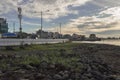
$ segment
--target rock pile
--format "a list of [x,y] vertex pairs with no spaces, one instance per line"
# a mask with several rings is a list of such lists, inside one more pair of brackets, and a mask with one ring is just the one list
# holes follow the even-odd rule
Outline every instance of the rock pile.
[[[60,52],[60,56],[63,56],[63,58],[74,57],[79,57],[79,58],[74,65],[75,66],[74,68],[70,66],[69,67],[64,65],[60,63],[51,63],[46,61],[42,61],[39,63],[19,64],[15,65],[14,66],[11,62],[9,65],[7,69],[1,69],[0,72],[0,80],[120,80],[120,78],[115,75],[119,73],[112,69],[101,57],[100,57],[96,55],[97,51],[98,53],[100,49],[102,49],[104,50],[103,46],[95,47],[91,46],[91,47],[82,46],[78,46],[78,47],[73,48],[73,54],[64,54],[67,52],[63,49],[61,49]],[[22,59],[22,56],[14,55],[0,55],[0,60],[6,59],[10,60],[19,59],[17,60]],[[111,50],[111,47],[108,48]],[[38,55],[39,57],[39,54]],[[12,68],[13,67],[15,68]],[[77,69],[78,68],[80,69]]]

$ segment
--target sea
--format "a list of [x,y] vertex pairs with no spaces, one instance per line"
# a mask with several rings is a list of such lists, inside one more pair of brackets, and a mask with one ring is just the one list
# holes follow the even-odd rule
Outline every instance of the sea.
[[120,40],[102,40],[100,41],[72,41],[72,43],[87,43],[100,44],[107,44],[111,45],[120,46]]

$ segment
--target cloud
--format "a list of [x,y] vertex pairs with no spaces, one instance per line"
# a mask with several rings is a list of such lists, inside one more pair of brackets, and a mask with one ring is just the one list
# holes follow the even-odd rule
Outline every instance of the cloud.
[[[109,8],[100,12],[95,16],[88,16],[80,17],[76,19],[70,19],[72,20],[63,26],[61,27],[63,27],[62,30],[64,34],[70,34],[75,33],[80,34],[84,34],[88,35],[92,33],[98,34],[102,34],[100,35],[104,36],[102,33],[106,33],[105,36],[107,35],[109,36],[110,31],[112,33],[113,30],[115,35],[115,33],[116,33],[117,37],[119,33],[118,32],[119,29],[120,31],[120,16],[119,12],[120,14],[119,10],[120,12],[120,7],[111,7],[113,8]],[[55,30],[54,28],[51,30]],[[118,31],[116,32],[114,31]]]
[[[70,22],[66,22],[66,23],[62,25],[62,33],[70,34],[74,33],[83,34],[97,33],[100,34],[105,33],[109,35],[110,32],[114,31],[114,33],[118,34],[118,32],[120,29],[120,4],[120,0],[115,0],[117,1],[111,0],[2,0],[0,3],[0,16],[6,16],[1,14],[10,14],[14,13],[16,17],[15,18],[13,14],[13,19],[16,19],[18,14],[13,12],[17,12],[17,8],[18,6],[22,7],[22,13],[24,17],[26,21],[23,22],[23,24],[28,25],[34,26],[38,26],[41,25],[36,22],[37,23],[32,23],[36,21],[34,20],[39,20],[41,17],[40,12],[43,11],[43,16],[44,20],[49,21],[53,20],[52,22],[56,21],[61,22],[58,20],[63,20],[66,18],[65,16],[69,17],[70,20],[71,18]],[[56,27],[59,27],[57,26],[52,28],[47,28],[46,26],[46,30],[51,31],[57,31]],[[86,10],[83,12],[83,15],[81,10]],[[90,2],[89,5],[85,3]],[[94,9],[94,11],[93,11],[89,9]],[[77,17],[76,20],[74,16],[76,16]],[[63,18],[61,19],[57,20],[59,19],[57,18]],[[28,19],[32,19],[33,20],[28,20]],[[97,9],[100,8],[100,10]],[[18,20],[19,19],[15,20],[18,21]],[[65,21],[60,21],[63,22]],[[32,27],[31,30],[33,29]],[[72,14],[73,16],[71,16]],[[11,17],[10,19],[12,19]],[[73,17],[74,19],[72,19]],[[83,5],[85,6],[82,6]],[[101,7],[98,7],[99,6]],[[86,7],[88,8],[85,8]],[[28,22],[29,21],[31,22]]]
[[111,7],[120,6],[120,2],[119,4],[120,0],[93,0],[93,2],[91,2],[97,6],[104,7]]
[[[66,25],[67,27],[68,25],[67,31],[68,29],[70,30],[69,28],[71,28],[71,30],[71,31],[75,29],[76,29],[76,32],[79,32],[81,34],[85,34],[96,33],[97,35],[97,33],[101,34],[99,33],[110,31],[108,32],[112,31],[110,32],[117,30],[115,31],[120,30],[120,13],[119,15],[120,11],[120,7],[111,7],[113,8],[109,8],[105,10],[100,12],[95,16],[88,16],[80,17],[76,19],[71,19],[71,22]],[[72,26],[72,28],[70,27]],[[74,30],[73,32],[75,32]],[[118,34],[117,32],[116,34]]]
[[[79,0],[3,0],[5,1],[1,1],[0,5],[0,9],[1,13],[0,14],[8,13],[9,12],[12,10],[13,10],[17,11],[17,7],[20,6],[22,7],[23,11],[23,15],[28,17],[32,17],[30,18],[35,17],[40,18],[41,16],[40,17],[40,12],[43,11],[43,17],[46,19],[53,19],[58,18],[62,16],[65,16],[69,14],[78,14],[78,11],[77,10],[73,10],[68,8],[70,6],[75,6],[73,7],[78,6],[80,6],[85,4],[87,2],[92,0],[81,0],[83,1]],[[47,11],[49,10],[49,12],[45,12]]]
[[22,24],[25,24],[35,26],[40,26],[41,24],[29,22],[27,21],[23,21]]

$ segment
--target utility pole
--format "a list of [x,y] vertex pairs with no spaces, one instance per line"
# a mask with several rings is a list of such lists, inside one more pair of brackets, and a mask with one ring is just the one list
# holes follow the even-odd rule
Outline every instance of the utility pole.
[[13,33],[15,33],[15,22],[13,22]]
[[41,29],[40,34],[40,38],[42,38],[42,32],[43,24],[42,26],[43,22],[43,21],[42,17],[43,13],[41,10]]
[[22,8],[20,7],[18,7],[18,12],[19,14],[18,15],[20,27],[19,29],[20,31],[20,38],[22,38],[22,25],[21,24],[22,16],[21,12],[22,14]]
[[[33,13],[40,13],[41,17],[41,25],[40,34],[40,38],[42,38],[42,34],[43,26],[43,11],[39,12],[34,11],[36,12]],[[49,11],[48,9],[47,12]]]
[[56,30],[59,34],[59,30],[57,25]]
[[60,24],[60,35],[61,33],[61,22]]
[[61,22],[60,25],[60,39],[62,34],[61,33]]

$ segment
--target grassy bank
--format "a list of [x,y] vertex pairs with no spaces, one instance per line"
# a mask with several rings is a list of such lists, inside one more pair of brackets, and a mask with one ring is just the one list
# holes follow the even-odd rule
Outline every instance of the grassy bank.
[[0,52],[1,56],[1,58],[3,58],[0,62],[3,65],[0,65],[0,69],[6,69],[9,67],[7,66],[9,63],[10,62],[15,65],[22,64],[39,64],[39,63],[44,61],[47,62],[51,63],[53,64],[58,63],[62,64],[66,66],[70,66],[71,61],[72,62],[76,62],[78,58],[76,56],[74,57],[68,57],[66,56],[71,54],[71,56],[73,51],[72,50],[74,47],[80,45],[78,44],[69,43],[66,43],[62,44],[50,44],[36,45],[28,46],[24,48],[26,49],[14,48],[14,50],[3,50]]
[[[120,54],[119,55],[120,51],[120,47],[116,46],[109,45],[95,44],[90,44],[74,43],[62,43],[57,44],[50,44],[36,45],[26,46],[25,49],[15,48],[13,49],[15,50],[1,50],[0,55],[2,59],[2,57],[6,57],[7,58],[3,58],[3,59],[0,63],[4,65],[0,65],[1,70],[3,67],[6,68],[10,61],[11,62],[14,64],[20,63],[21,64],[28,64],[32,63],[36,64],[41,62],[44,61],[51,63],[60,63],[65,65],[66,66],[73,66],[74,62],[75,62],[80,59],[80,55],[83,54],[87,53],[87,54],[91,55],[95,54],[97,58],[98,56],[102,58],[103,60],[108,61],[109,64],[112,60],[112,62],[116,61],[114,62],[119,62]],[[73,62],[73,64],[70,63]],[[113,58],[114,56],[114,60]],[[15,59],[12,59],[13,58]]]
[[[80,78],[83,77],[83,74],[89,74],[90,73],[91,75],[95,75],[93,73],[97,71],[96,75],[97,73],[100,74],[96,79],[96,76],[93,76],[94,80],[99,80],[98,77],[100,78],[104,78],[103,74],[106,75],[107,77],[104,77],[107,78],[109,75],[119,75],[120,73],[120,47],[117,46],[112,46],[112,45],[103,45],[103,44],[82,44],[82,43],[43,44],[43,45],[32,45],[32,46],[27,46],[25,47],[26,48],[21,50],[21,49],[18,48],[14,48],[14,50],[9,50],[8,52],[7,50],[3,50],[0,52],[0,71],[2,72],[0,74],[4,76],[0,76],[0,79],[3,79],[4,80],[3,78],[9,75],[7,74],[10,71],[10,73],[15,73],[18,72],[17,74],[21,74],[20,77],[25,78],[25,76],[21,75],[24,74],[24,75],[28,75],[28,73],[32,73],[29,75],[29,80],[39,80],[39,79],[35,79],[36,77],[33,76],[34,74],[33,73],[39,74],[38,73],[44,74],[46,76],[46,75],[49,75],[52,77],[50,80],[69,80],[65,78],[64,79],[55,79],[54,76],[56,76],[55,74],[58,74],[57,77],[60,76],[59,74],[62,71],[68,71],[68,74],[69,76],[72,75],[72,74],[75,75],[73,72],[76,73],[78,77],[79,76],[78,79],[76,78],[76,76],[73,77],[70,77],[71,78],[71,80],[77,79],[76,80],[79,80]],[[7,79],[7,80],[14,80],[14,78],[19,77],[19,76],[14,75],[14,77],[8,77],[13,79]],[[81,80],[87,80],[87,79],[81,79]],[[40,80],[44,80],[44,79],[40,79]],[[87,70],[87,71],[84,71],[84,70]],[[30,77],[32,75],[33,77]],[[86,78],[89,78],[89,77],[86,77]],[[31,78],[34,78],[34,79],[31,79]],[[99,76],[101,75],[102,77]],[[21,71],[21,69],[23,70]],[[22,73],[24,71],[24,73]],[[41,77],[40,75],[39,77]]]

